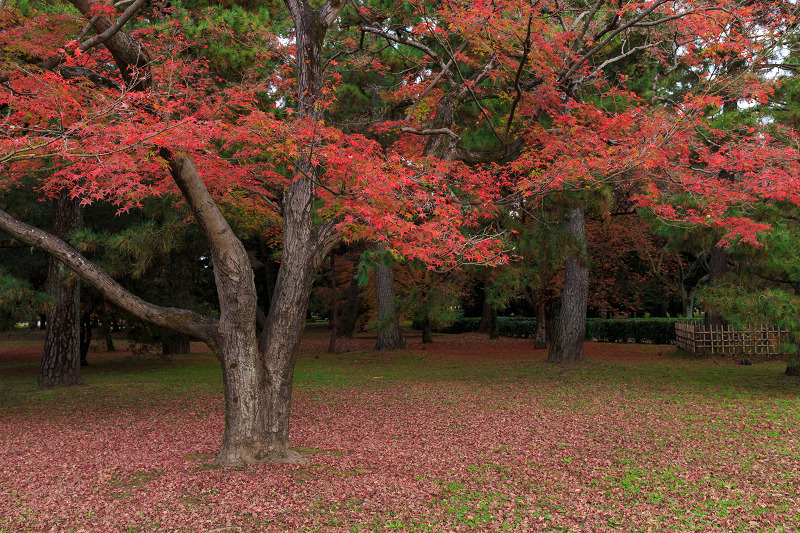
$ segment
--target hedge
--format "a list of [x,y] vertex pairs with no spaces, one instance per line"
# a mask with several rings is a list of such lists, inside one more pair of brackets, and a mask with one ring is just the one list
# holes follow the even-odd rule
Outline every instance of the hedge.
[[[640,318],[618,319],[587,318],[586,339],[604,342],[624,342],[666,344],[672,344],[676,343],[675,322],[688,320],[684,318]],[[498,317],[498,331],[501,336],[530,338],[534,336],[536,331],[536,319],[527,317]],[[478,330],[481,319],[474,317],[462,317],[454,321],[450,326],[436,330],[445,333],[457,333],[473,332]],[[412,326],[416,329],[420,329],[419,322],[415,320]]]

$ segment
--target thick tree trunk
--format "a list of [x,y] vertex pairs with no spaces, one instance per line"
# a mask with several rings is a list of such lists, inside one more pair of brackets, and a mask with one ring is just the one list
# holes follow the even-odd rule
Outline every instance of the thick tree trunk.
[[583,345],[586,332],[586,316],[588,296],[588,269],[586,263],[586,234],[584,213],[582,206],[570,208],[565,218],[565,226],[570,235],[574,238],[579,247],[577,251],[568,255],[565,264],[565,280],[560,311],[553,340],[548,355],[548,361],[558,363],[572,363],[586,360]]
[[[380,351],[405,349],[405,342],[400,327],[395,305],[395,297],[393,275],[391,265],[380,263],[375,270],[377,318],[379,325],[377,336],[376,349]],[[378,244],[375,249],[383,250],[385,246]]]
[[[39,387],[48,388],[81,384],[80,369],[80,317],[79,313],[80,279],[62,263],[51,258],[49,262],[47,281],[48,292],[53,300],[53,306],[48,310],[46,335],[38,381]],[[72,231],[81,227],[81,210],[79,200],[70,198],[64,191],[53,202],[53,234],[63,239]]]
[[534,349],[542,349],[547,348],[546,321],[547,321],[546,304],[542,290],[537,292],[536,311],[536,330],[534,338]]
[[486,295],[484,289],[484,297],[482,307],[481,321],[479,322],[478,332],[489,334],[491,326],[492,308]]
[[[727,249],[717,244],[711,249],[709,263],[709,281],[712,286],[717,284],[725,276],[727,269],[727,262],[728,254]],[[705,322],[707,325],[718,326],[723,326],[723,319],[720,314],[712,310],[706,313]]]
[[489,327],[489,339],[498,339],[499,337],[498,317],[496,308],[492,307],[490,308]]
[[191,349],[190,344],[191,338],[188,334],[171,331],[168,336],[167,339],[162,342],[162,355],[181,355],[190,353]]
[[422,331],[422,343],[425,344],[429,343],[433,343],[432,332],[432,327],[428,309],[427,304],[423,310],[423,315],[421,323]]
[[[345,305],[345,309],[338,330],[338,335],[341,337],[353,338],[355,328],[359,313],[360,305],[360,288],[358,282],[355,278],[355,271],[349,285],[347,299]],[[357,271],[357,262],[354,268]]]
[[800,376],[800,347],[799,345],[794,354],[791,354],[787,363],[787,367],[785,371],[785,375],[790,376]]
[[288,444],[293,372],[305,320],[310,291],[316,273],[324,258],[338,239],[332,226],[325,228],[311,228],[310,218],[303,220],[287,212],[284,225],[284,250],[266,326],[262,332],[259,343],[266,377],[265,392],[268,408],[266,412],[267,448],[271,462],[301,462],[301,456],[289,449]]

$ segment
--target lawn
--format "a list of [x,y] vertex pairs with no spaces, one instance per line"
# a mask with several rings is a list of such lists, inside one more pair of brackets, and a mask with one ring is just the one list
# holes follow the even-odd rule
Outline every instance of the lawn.
[[0,531],[444,531],[798,531],[800,525],[800,381],[780,375],[785,362],[761,361],[741,367],[726,359],[692,359],[667,346],[587,343],[588,363],[571,367],[546,364],[544,350],[533,350],[531,341],[515,339],[488,340],[477,334],[435,336],[436,344],[424,346],[412,335],[406,352],[372,353],[370,339],[349,340],[338,354],[325,354],[327,331],[313,329],[306,335],[297,367],[293,411],[292,442],[308,459],[306,464],[223,469],[212,463],[223,429],[222,376],[215,359],[193,343],[198,353],[165,361],[153,355],[91,352],[82,387],[47,392],[34,389],[41,340],[7,336],[0,345]]

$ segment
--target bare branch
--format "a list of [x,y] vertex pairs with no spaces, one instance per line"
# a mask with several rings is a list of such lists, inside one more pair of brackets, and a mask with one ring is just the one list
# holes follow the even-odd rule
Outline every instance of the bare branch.
[[135,0],[122,14],[115,22],[101,33],[80,44],[80,51],[86,51],[93,47],[103,43],[115,35],[122,27],[129,20],[138,12],[140,8],[144,6],[146,0]]
[[445,127],[441,128],[437,128],[418,130],[420,129],[409,127],[402,127],[401,130],[402,132],[409,133],[417,135],[439,135],[443,134],[447,135],[456,141],[460,140],[460,136],[450,129]]

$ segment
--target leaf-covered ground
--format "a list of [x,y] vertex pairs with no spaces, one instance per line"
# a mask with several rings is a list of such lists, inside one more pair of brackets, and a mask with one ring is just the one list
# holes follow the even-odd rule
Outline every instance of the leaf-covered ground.
[[308,456],[308,464],[221,469],[212,463],[223,428],[221,375],[214,358],[204,353],[162,361],[154,356],[92,352],[82,387],[42,392],[34,388],[40,342],[12,337],[0,342],[0,531],[495,531],[800,531],[800,381],[780,375],[785,364],[776,360],[743,367],[722,359],[693,360],[678,356],[672,346],[588,344],[589,364],[567,367],[544,364],[545,353],[524,340],[489,341],[480,335],[438,336],[434,345],[425,347],[413,336],[406,352],[375,354],[369,338],[349,342],[338,355],[325,354],[326,330],[308,333],[297,367],[291,443]]

